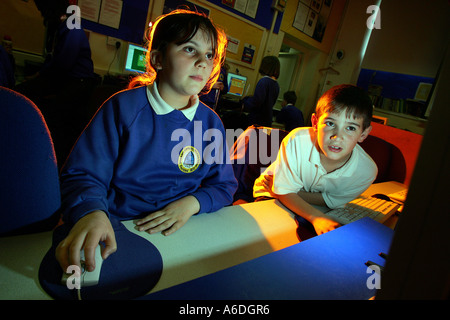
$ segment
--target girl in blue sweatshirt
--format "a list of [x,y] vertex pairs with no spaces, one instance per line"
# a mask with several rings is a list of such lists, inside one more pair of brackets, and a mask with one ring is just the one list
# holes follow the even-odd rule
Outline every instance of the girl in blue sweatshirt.
[[56,256],[64,271],[70,264],[80,265],[80,250],[84,249],[87,271],[95,269],[94,250],[101,240],[104,244],[101,254],[104,259],[116,250],[115,235],[109,218],[123,220],[136,218],[136,229],[150,233],[159,232],[168,235],[182,227],[191,216],[198,213],[213,212],[231,203],[237,184],[228,160],[225,133],[221,120],[212,110],[199,101],[198,94],[209,91],[219,75],[225,52],[226,37],[207,17],[193,12],[178,10],[158,19],[152,26],[147,57],[147,72],[133,79],[129,89],[115,94],[104,103],[80,137],[65,165],[61,174],[62,207],[64,222],[73,224],[70,234],[57,246]]

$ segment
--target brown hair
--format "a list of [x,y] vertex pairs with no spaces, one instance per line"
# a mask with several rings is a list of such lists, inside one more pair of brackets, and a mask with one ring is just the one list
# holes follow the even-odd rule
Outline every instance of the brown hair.
[[348,84],[344,84],[335,86],[325,92],[318,101],[315,112],[317,117],[319,117],[326,112],[334,112],[339,113],[345,110],[347,116],[349,117],[353,115],[354,118],[363,118],[363,130],[370,126],[372,119],[373,106],[372,101],[366,92],[362,89],[356,86]]
[[262,59],[259,71],[260,74],[278,79],[280,74],[280,63],[279,59],[275,56],[267,56]]
[[164,55],[168,45],[172,43],[179,45],[187,42],[194,37],[198,30],[202,30],[210,35],[213,45],[214,62],[212,71],[208,81],[201,93],[208,93],[212,86],[217,80],[220,74],[220,68],[225,59],[225,55],[227,40],[225,33],[219,28],[205,15],[201,13],[182,9],[178,9],[159,17],[151,26],[146,57],[146,72],[133,78],[129,84],[129,88],[151,84],[158,78],[156,68],[151,64],[150,54],[152,50],[158,50]]

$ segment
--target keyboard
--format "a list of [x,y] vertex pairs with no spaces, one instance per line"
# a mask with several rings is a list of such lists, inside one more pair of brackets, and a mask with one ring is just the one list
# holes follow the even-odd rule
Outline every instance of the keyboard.
[[347,224],[365,217],[368,217],[381,223],[387,220],[390,216],[396,212],[400,205],[391,201],[387,201],[382,199],[362,196],[346,204],[344,207],[330,210],[326,214],[342,224]]
[[403,189],[403,190],[393,193],[386,195],[393,200],[399,201],[403,203],[405,202],[407,196],[408,190],[409,189]]

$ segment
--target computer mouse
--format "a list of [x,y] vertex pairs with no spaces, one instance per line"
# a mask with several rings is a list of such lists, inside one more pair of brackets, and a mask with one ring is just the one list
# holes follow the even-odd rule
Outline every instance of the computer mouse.
[[378,193],[377,194],[373,194],[371,197],[384,200],[388,201],[392,201],[391,200],[387,195]]

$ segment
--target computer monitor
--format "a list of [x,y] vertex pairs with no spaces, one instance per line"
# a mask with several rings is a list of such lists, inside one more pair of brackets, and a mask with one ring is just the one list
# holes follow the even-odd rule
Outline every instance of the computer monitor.
[[244,94],[244,90],[246,85],[247,79],[247,77],[241,75],[230,73],[228,73],[227,77],[228,91],[227,93],[231,95],[242,97]]
[[128,71],[133,72],[142,73],[146,71],[146,56],[147,50],[145,47],[136,45],[130,43],[128,46],[125,65],[125,70]]

